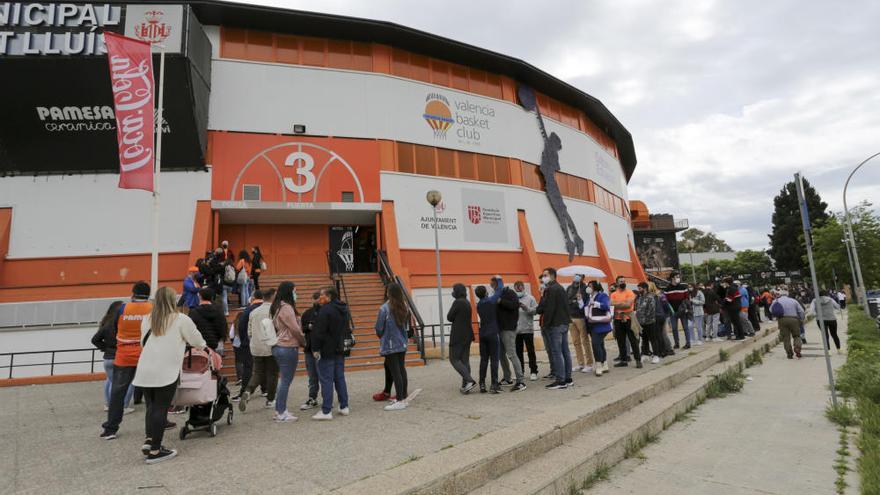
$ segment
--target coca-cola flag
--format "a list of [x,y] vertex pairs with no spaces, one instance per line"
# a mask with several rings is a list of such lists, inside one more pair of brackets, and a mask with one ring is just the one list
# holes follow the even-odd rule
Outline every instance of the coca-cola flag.
[[154,134],[155,130],[154,111],[154,83],[151,50],[151,45],[146,42],[105,31],[104,35],[108,56],[116,122],[120,171],[119,188],[154,191],[153,175],[154,171]]

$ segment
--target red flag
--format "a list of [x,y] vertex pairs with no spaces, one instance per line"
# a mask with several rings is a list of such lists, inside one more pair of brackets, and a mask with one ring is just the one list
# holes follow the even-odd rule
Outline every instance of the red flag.
[[119,188],[153,191],[154,155],[154,141],[155,123],[154,119],[155,97],[151,47],[149,43],[105,31],[104,37],[107,48],[116,122],[120,169]]

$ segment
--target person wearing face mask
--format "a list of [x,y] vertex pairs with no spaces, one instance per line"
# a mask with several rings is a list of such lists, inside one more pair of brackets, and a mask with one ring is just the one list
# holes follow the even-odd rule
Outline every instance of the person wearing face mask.
[[568,329],[571,319],[566,299],[566,291],[556,280],[556,268],[548,267],[543,271],[542,282],[545,287],[536,312],[543,315],[542,327],[546,330],[550,343],[550,351],[552,362],[552,372],[554,376],[554,381],[546,386],[547,389],[564,389],[570,387],[573,383],[571,376],[572,370],[572,362],[568,342]]
[[530,372],[530,380],[535,382],[538,378],[538,371],[534,340],[534,317],[537,307],[537,302],[534,297],[525,292],[525,285],[521,280],[514,283],[514,288],[519,301],[519,316],[517,326],[517,332],[515,344],[517,356],[523,368],[523,374],[525,364],[523,351],[525,346],[528,353]]
[[717,342],[721,340],[717,338],[720,319],[720,313],[719,299],[716,288],[714,283],[706,287],[702,290],[705,302],[703,307],[705,315],[704,316],[704,335],[707,341],[711,340]]
[[575,275],[572,283],[566,290],[569,312],[572,320],[569,326],[569,331],[575,350],[577,364],[572,371],[581,371],[585,373],[589,373],[593,371],[593,359],[589,335],[586,328],[586,320],[582,308],[584,303],[588,298],[587,292],[589,290],[583,282],[583,275]]
[[693,341],[694,345],[700,346],[703,345],[704,335],[703,337],[704,319],[704,307],[706,300],[702,290],[703,287],[690,285],[689,288],[691,302],[693,310],[693,331],[694,337]]
[[670,323],[672,330],[674,342],[674,348],[678,349],[680,345],[678,330],[678,323],[681,322],[685,336],[685,342],[684,349],[690,349],[691,345],[691,333],[688,325],[687,312],[688,306],[686,302],[689,298],[688,287],[681,283],[681,278],[677,272],[673,272],[672,276],[671,285],[666,288],[664,292],[673,311],[670,317]]
[[616,290],[612,292],[610,297],[612,306],[614,307],[614,334],[617,342],[621,360],[613,366],[618,367],[624,367],[628,366],[629,357],[627,347],[627,339],[634,355],[637,368],[642,368],[642,364],[638,339],[633,331],[631,318],[634,310],[635,300],[635,293],[627,287],[623,276],[618,276],[616,280]]
[[[516,356],[515,349],[516,332],[519,313],[519,302],[516,293],[509,287],[505,287],[501,276],[494,276],[491,281],[494,292],[498,297],[497,315],[500,334],[501,350],[500,361],[503,373],[501,384],[511,386],[511,391],[518,391],[525,390],[526,386],[523,380],[523,368],[521,362]],[[515,382],[510,380],[512,367]]]
[[609,371],[604,341],[607,334],[612,331],[612,319],[614,312],[614,308],[608,296],[603,290],[602,286],[597,281],[593,280],[587,284],[588,299],[582,301],[583,311],[586,319],[588,331],[592,340],[591,349],[595,360],[594,367],[595,376],[601,376]]
[[468,394],[478,385],[471,375],[470,358],[471,343],[474,339],[472,327],[473,313],[471,305],[467,298],[467,289],[462,283],[456,283],[453,287],[452,293],[454,301],[447,314],[447,319],[451,324],[449,348],[449,357],[450,363],[462,379],[460,390],[461,394]]
[[[733,330],[735,336],[735,340],[745,340],[744,331],[740,317],[740,294],[739,289],[730,276],[722,280],[722,287],[724,291],[723,308],[729,324]],[[728,339],[733,337],[728,333]]]
[[656,327],[656,299],[654,294],[650,293],[648,283],[642,281],[638,286],[638,294],[635,312],[639,323],[642,327],[644,335],[644,339],[650,344],[651,351],[653,355],[651,362],[656,365],[660,362],[661,348],[659,341],[659,333]]

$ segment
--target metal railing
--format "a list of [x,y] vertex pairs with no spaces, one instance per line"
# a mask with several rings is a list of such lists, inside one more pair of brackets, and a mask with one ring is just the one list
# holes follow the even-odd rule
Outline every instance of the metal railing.
[[[4,365],[0,365],[0,370],[8,369],[8,372],[4,373],[8,379],[14,378],[14,370],[17,369],[35,367],[40,366],[45,367],[49,367],[49,376],[54,376],[56,371],[56,367],[71,365],[76,365],[89,364],[89,373],[95,373],[95,362],[102,363],[103,359],[102,357],[96,360],[95,353],[101,351],[95,348],[85,348],[83,349],[74,349],[35,351],[14,352],[0,353],[0,362],[6,361],[8,357],[8,363]],[[56,357],[58,354],[77,353],[90,352],[90,360],[59,361]],[[24,356],[44,355],[49,354],[49,360],[44,362],[20,362],[16,365],[16,357],[21,361]]]
[[[434,324],[428,324],[424,325],[425,333],[426,334],[425,338],[430,340],[432,346],[436,347],[440,334],[438,330],[440,326],[439,322]],[[444,336],[447,343],[451,334],[451,324],[447,323],[443,325],[444,329]],[[540,316],[535,316],[533,323],[533,330],[540,330]],[[479,322],[474,320],[471,324],[473,328],[479,328]]]
[[379,274],[385,286],[391,283],[396,283],[400,285],[403,290],[408,311],[409,311],[411,324],[416,331],[414,335],[414,339],[420,352],[422,360],[426,362],[425,345],[425,330],[426,326],[410,294],[405,285],[399,276],[395,275],[388,261],[386,252],[381,250],[377,250],[377,257],[379,261]]

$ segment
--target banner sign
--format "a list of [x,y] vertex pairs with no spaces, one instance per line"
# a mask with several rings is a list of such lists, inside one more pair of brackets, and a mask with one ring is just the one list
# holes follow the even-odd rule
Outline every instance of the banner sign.
[[105,42],[107,47],[114,104],[118,146],[120,175],[119,188],[153,191],[154,155],[154,138],[155,124],[153,111],[155,97],[151,47],[149,43],[111,33],[105,33]]
[[663,233],[646,233],[635,231],[634,236],[635,243],[638,256],[646,272],[657,276],[664,277],[673,271],[679,269],[675,232]]

